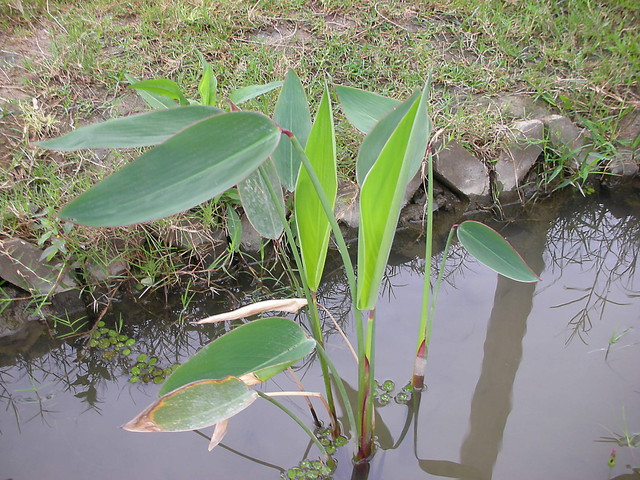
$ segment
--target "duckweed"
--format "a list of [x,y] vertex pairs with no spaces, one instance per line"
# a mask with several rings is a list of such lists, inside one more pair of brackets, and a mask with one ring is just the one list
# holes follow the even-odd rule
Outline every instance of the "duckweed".
[[133,363],[128,357],[133,353],[132,349],[136,344],[136,340],[113,329],[110,329],[105,326],[105,322],[101,321],[96,325],[96,330],[92,333],[88,343],[89,347],[101,350],[100,355],[108,361],[113,361],[118,360],[125,363],[130,376],[129,380],[132,384],[138,382],[159,384],[164,382],[167,376],[171,375],[179,365],[164,366],[160,365],[158,357],[150,357],[145,353],[139,353]]
[[382,390],[388,392],[392,392],[395,388],[395,383],[391,380],[387,380],[382,384],[381,389]]

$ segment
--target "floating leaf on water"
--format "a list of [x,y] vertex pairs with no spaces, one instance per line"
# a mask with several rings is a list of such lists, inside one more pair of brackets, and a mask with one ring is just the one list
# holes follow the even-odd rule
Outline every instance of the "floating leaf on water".
[[220,379],[232,376],[253,385],[256,379],[263,381],[279,373],[313,351],[316,342],[307,337],[303,329],[296,323],[288,319],[279,317],[269,317],[250,322],[231,331],[211,342],[174,371],[160,391],[161,396],[177,388],[195,381],[207,379]]
[[208,317],[204,319],[193,323],[196,324],[202,324],[239,319],[265,312],[278,311],[280,312],[295,313],[303,307],[307,305],[307,300],[300,298],[295,298],[291,299],[271,300],[258,302],[248,305],[242,307],[233,311]]
[[340,447],[345,445],[348,443],[348,439],[345,436],[341,435],[340,435],[334,440],[334,444],[338,447]]
[[238,378],[229,377],[221,380],[205,380],[191,383],[177,389],[158,399],[137,416],[123,426],[124,430],[139,432],[169,432],[188,431],[207,427],[225,420],[238,413],[250,405],[258,396],[256,392],[248,389]]

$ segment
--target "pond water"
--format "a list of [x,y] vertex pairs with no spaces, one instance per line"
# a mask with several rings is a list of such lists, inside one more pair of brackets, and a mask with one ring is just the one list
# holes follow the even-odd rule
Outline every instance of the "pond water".
[[[415,403],[399,404],[393,401],[377,410],[378,451],[370,467],[368,479],[407,479],[450,478],[494,480],[555,478],[567,480],[639,478],[630,467],[640,465],[640,450],[627,444],[640,442],[640,408],[640,273],[636,270],[640,243],[640,196],[637,191],[605,197],[556,201],[531,209],[526,219],[497,226],[543,279],[538,285],[522,285],[499,277],[455,249],[447,263],[431,341],[426,378],[428,388]],[[221,446],[207,452],[209,431],[171,434],[135,434],[118,428],[152,402],[160,386],[129,382],[131,361],[121,355],[107,361],[98,348],[83,353],[81,341],[47,341],[43,338],[27,350],[16,355],[3,346],[0,355],[0,480],[145,478],[150,479],[205,478],[224,479],[275,479],[305,458],[317,459],[319,454],[299,427],[269,403],[259,401],[233,419]],[[230,294],[247,303],[261,290],[256,285],[196,295],[185,307],[178,295],[146,294],[135,300],[114,303],[104,320],[111,326],[123,318],[122,333],[137,340],[132,359],[139,352],[156,356],[163,367],[182,361],[206,342],[229,329],[228,325],[183,328],[179,318],[197,319],[231,307]],[[397,391],[410,379],[424,266],[415,232],[400,234],[378,310],[376,380],[394,380]],[[351,337],[353,325],[341,270],[333,269],[322,288],[321,300]],[[328,320],[329,352],[349,385],[355,386],[356,371],[353,357]],[[313,358],[296,370],[308,391],[322,391],[317,363]],[[352,478],[351,446],[338,448],[336,479]],[[265,391],[296,389],[289,377],[282,374],[265,383]],[[312,425],[304,402],[291,399],[283,402]],[[618,452],[615,467],[608,464],[612,447]]]

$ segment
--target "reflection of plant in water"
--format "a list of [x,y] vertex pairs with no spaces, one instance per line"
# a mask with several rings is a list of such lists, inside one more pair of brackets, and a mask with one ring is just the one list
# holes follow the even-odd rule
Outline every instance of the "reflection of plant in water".
[[579,265],[582,270],[592,272],[593,283],[586,287],[567,287],[568,292],[578,292],[576,297],[552,308],[579,308],[569,321],[572,331],[566,342],[573,340],[576,336],[586,343],[585,336],[592,328],[594,319],[603,318],[606,308],[620,304],[608,298],[613,289],[621,290],[629,298],[637,297],[640,293],[633,283],[640,250],[640,222],[637,216],[629,215],[615,216],[601,205],[594,205],[593,201],[581,214],[561,217],[550,228],[547,238],[548,251],[552,261],[550,266],[560,268],[571,265]]

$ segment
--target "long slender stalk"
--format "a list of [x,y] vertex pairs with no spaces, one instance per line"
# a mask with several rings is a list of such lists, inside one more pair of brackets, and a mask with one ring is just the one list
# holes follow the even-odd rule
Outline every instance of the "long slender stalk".
[[364,362],[360,362],[362,371],[361,378],[359,378],[358,399],[359,429],[359,443],[357,455],[357,460],[362,461],[370,458],[373,452],[374,412],[373,396],[374,384],[375,334],[375,309],[369,311],[367,319],[367,326],[365,336],[365,351]]
[[427,153],[427,216],[425,230],[425,277],[423,285],[423,295],[417,347],[416,352],[416,357],[412,379],[412,385],[416,388],[422,388],[424,385],[424,370],[426,363],[426,351],[428,347],[427,340],[428,321],[431,301],[431,286],[430,282],[431,276],[433,241],[432,235],[433,229],[433,166],[430,146]]
[[353,408],[346,392],[346,389],[342,380],[335,366],[322,346],[317,345],[316,350],[321,358],[327,363],[333,374],[333,379],[341,399],[345,407],[345,412],[349,423],[350,429],[353,433],[358,431],[353,412]]
[[327,453],[325,448],[314,434],[296,415],[283,405],[269,396],[261,392],[257,391],[255,392],[262,398],[268,401],[274,405],[279,408],[289,416],[304,430],[327,460],[328,462],[331,461],[331,457]]
[[[263,166],[259,166],[259,171],[268,189],[273,202],[276,206],[279,215],[284,227],[286,237],[294,256],[294,259],[299,271],[303,272],[304,266],[300,254],[296,245],[295,238],[286,217],[284,210],[280,204],[273,185],[265,171]],[[323,345],[323,340],[315,292],[311,292],[306,279],[306,275],[302,274],[300,276],[306,298],[308,303],[310,314],[310,323],[313,336],[317,343]],[[321,360],[321,368],[328,402],[332,415],[336,418],[336,410],[331,385],[331,381],[326,363]]]

